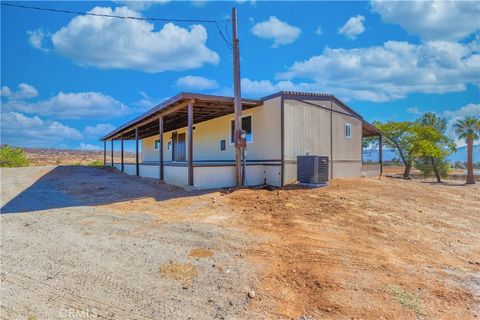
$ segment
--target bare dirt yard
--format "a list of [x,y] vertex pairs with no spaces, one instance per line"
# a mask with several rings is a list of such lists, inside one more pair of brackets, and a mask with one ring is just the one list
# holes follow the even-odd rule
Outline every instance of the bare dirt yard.
[[[273,190],[201,191],[189,192],[150,180],[126,176],[112,169],[80,166],[2,168],[1,263],[1,317],[5,319],[66,319],[70,318],[143,319],[298,319],[303,315],[315,319],[480,319],[480,185],[466,186],[456,182],[442,184],[386,178],[367,178],[335,180],[326,188],[304,189],[293,186]],[[253,299],[248,297],[249,290],[256,292]]]

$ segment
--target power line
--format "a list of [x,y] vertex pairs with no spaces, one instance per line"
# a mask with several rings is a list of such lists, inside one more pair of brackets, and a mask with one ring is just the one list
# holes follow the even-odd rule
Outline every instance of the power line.
[[[231,42],[227,40],[227,39],[221,30],[218,24],[219,23],[215,23],[215,24],[220,35],[223,40],[229,49],[232,49],[233,47]],[[227,30],[227,28],[224,29]]]
[[175,22],[181,22],[204,23],[214,23],[223,22],[227,23],[230,22],[230,19],[217,20],[199,19],[180,19],[164,18],[146,17],[124,16],[98,13],[77,11],[40,7],[23,5],[0,2],[2,6],[16,7],[25,9],[29,9],[43,11],[62,13],[93,16],[102,17],[114,18],[127,20],[128,19],[133,20],[152,21]]

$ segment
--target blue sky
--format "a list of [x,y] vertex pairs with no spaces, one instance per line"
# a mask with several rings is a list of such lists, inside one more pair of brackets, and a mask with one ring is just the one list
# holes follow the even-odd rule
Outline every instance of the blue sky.
[[[280,90],[291,90],[333,93],[370,121],[413,120],[423,112],[432,111],[447,118],[450,129],[455,120],[466,115],[480,115],[480,4],[473,2],[384,2],[380,1],[366,2],[191,2],[162,1],[154,2],[14,2],[10,3],[79,11],[145,17],[225,20],[229,16],[233,5],[238,8],[242,86],[243,97],[259,98]],[[38,11],[1,6],[1,59],[2,143],[20,146],[86,149],[101,148],[99,137],[165,99],[183,91],[232,95],[231,53],[214,24],[177,22],[173,23],[125,20]],[[222,33],[231,33],[229,24],[219,23]]]

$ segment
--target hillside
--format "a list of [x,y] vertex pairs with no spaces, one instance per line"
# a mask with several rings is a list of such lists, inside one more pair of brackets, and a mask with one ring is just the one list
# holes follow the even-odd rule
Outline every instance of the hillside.
[[[103,150],[78,150],[60,149],[38,148],[23,148],[31,166],[56,165],[62,164],[63,165],[73,165],[77,164],[86,165],[91,164],[96,161],[103,163],[104,158],[104,154]],[[135,154],[132,152],[124,152],[124,158],[125,162],[135,162]],[[114,160],[120,162],[120,158],[121,156],[119,151],[114,151]],[[110,161],[111,157],[111,153],[107,149],[107,161]]]

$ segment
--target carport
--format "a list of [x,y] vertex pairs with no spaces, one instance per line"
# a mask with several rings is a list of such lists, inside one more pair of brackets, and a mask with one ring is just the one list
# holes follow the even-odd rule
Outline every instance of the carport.
[[[119,140],[121,144],[121,148],[120,152],[121,156],[120,168],[123,173],[126,169],[124,161],[124,141],[129,140],[135,140],[135,163],[134,174],[139,177],[142,164],[139,161],[139,140],[153,136],[159,136],[159,162],[154,164],[150,163],[142,166],[158,166],[158,179],[164,180],[168,170],[179,172],[185,170],[188,177],[188,185],[193,187],[194,183],[193,131],[195,124],[234,113],[234,103],[233,98],[221,96],[187,93],[181,93],[169,99],[101,138],[100,140],[104,142],[104,165],[107,165],[107,141],[111,141],[111,163],[114,167],[114,141]],[[179,129],[187,127],[187,162],[170,163],[167,167],[165,165],[163,147],[163,133]],[[242,99],[242,109],[245,110],[262,105],[262,101],[250,99]]]

